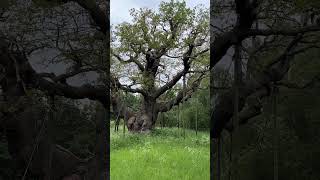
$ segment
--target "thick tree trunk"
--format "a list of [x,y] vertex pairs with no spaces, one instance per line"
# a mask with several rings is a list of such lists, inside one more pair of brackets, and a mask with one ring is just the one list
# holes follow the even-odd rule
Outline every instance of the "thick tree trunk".
[[154,128],[155,127],[156,119],[157,121],[158,112],[156,104],[156,100],[150,97],[144,97],[144,99],[141,105],[141,111],[135,114],[137,115],[134,116],[129,118],[127,122],[127,126],[129,131],[136,132],[148,132]]

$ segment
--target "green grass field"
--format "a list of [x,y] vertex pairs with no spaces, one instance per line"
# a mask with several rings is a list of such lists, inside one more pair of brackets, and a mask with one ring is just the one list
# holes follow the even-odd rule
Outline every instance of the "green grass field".
[[111,132],[111,180],[205,180],[209,179],[210,174],[209,169],[210,164],[209,159],[210,155],[209,140],[209,133],[201,132],[196,136],[194,131],[186,130],[186,138],[184,139],[182,135],[182,130],[177,128],[157,128],[150,135],[140,134],[133,134],[126,132],[124,137],[122,128],[116,133],[112,127]]

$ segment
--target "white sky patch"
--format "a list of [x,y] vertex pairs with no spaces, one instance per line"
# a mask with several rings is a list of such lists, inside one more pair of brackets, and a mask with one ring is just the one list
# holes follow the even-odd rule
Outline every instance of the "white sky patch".
[[[169,2],[171,0],[111,0],[110,6],[111,12],[110,11],[111,24],[114,25],[124,22],[131,22],[132,19],[129,12],[130,9],[135,8],[139,9],[144,7],[152,9],[158,9],[160,2],[165,1],[165,2]],[[186,0],[187,6],[190,7],[194,7],[201,4],[205,7],[209,8],[209,5],[210,1],[208,0]]]

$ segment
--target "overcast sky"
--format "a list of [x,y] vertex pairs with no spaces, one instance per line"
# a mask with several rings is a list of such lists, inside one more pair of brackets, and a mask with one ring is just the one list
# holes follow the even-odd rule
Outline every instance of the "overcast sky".
[[[130,18],[129,10],[133,8],[140,8],[145,7],[154,9],[158,9],[160,2],[165,1],[167,2],[171,0],[111,0],[111,4],[110,6],[111,10],[110,15],[111,20],[111,24],[118,24],[125,21],[131,21],[131,16]],[[209,0],[186,0],[187,6],[190,7],[194,7],[200,4],[203,4],[204,6],[209,8]]]

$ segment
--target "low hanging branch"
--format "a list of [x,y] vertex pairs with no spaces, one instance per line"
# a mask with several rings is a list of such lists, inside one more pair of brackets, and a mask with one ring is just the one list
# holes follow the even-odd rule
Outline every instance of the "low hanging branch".
[[[180,90],[177,94],[175,98],[170,100],[166,102],[158,102],[159,112],[165,112],[169,111],[172,107],[178,105],[180,102],[185,101],[191,97],[193,92],[195,92],[198,88],[200,86],[201,80],[205,77],[205,73],[204,73],[200,75],[199,76],[194,82],[193,80],[193,82],[188,88]],[[185,97],[184,95],[185,93]]]
[[[290,51],[296,47],[303,36],[301,35],[294,38],[281,55],[280,55],[274,60],[272,64],[267,67],[267,69],[256,76],[255,81],[250,80],[243,82],[243,86],[239,90],[239,109],[241,110],[239,116],[239,125],[245,122],[256,115],[260,113],[257,103],[252,107],[248,107],[251,105],[245,102],[249,96],[261,99],[266,96],[269,96],[270,92],[269,83],[280,81],[287,72],[290,66],[290,63],[293,59],[291,55],[290,56]],[[218,96],[216,107],[215,105],[212,115],[213,123],[213,137],[216,138],[220,136],[222,129],[228,126],[228,122],[233,116],[233,112],[229,111],[231,109],[235,109],[229,104],[232,104],[232,91],[228,91]],[[246,111],[242,112],[242,109]]]
[[[261,3],[257,0],[234,0],[236,5],[236,10],[241,20],[240,20],[239,24],[235,25],[234,28],[226,32],[222,32],[221,34],[217,35],[211,43],[211,48],[214,52],[213,56],[211,56],[210,60],[211,68],[215,67],[216,64],[221,61],[222,58],[232,46],[239,42],[241,42],[247,38],[254,36],[272,36],[276,35],[289,36],[296,36],[302,33],[315,32],[320,31],[320,24],[312,25],[307,25],[303,27],[288,27],[285,29],[251,29],[252,25],[257,18],[257,9]],[[213,9],[210,11],[213,12]]]
[[[111,76],[111,82],[112,86],[116,87],[113,89],[116,90],[117,93],[118,89],[125,90],[123,91],[134,93],[139,93],[146,96],[149,94],[143,89],[137,88],[134,89],[129,86],[124,85],[120,83],[119,79],[114,76]],[[133,86],[132,84],[131,86]]]
[[[252,36],[257,36],[292,37],[293,39],[287,46],[282,55],[274,59],[274,63],[270,64],[270,66],[264,69],[264,72],[258,72],[258,74],[253,80],[244,82],[244,86],[239,89],[239,124],[246,123],[251,118],[261,113],[261,103],[262,98],[270,95],[270,90],[269,83],[280,81],[289,68],[289,62],[298,54],[305,51],[302,47],[301,51],[295,49],[299,42],[303,42],[303,34],[311,33],[320,31],[320,24],[306,25],[302,27],[286,27],[286,29],[278,29],[271,27],[268,29],[260,29],[258,28],[252,29],[253,22],[257,21],[258,8],[264,3],[256,0],[252,1],[248,0],[234,0],[236,12],[239,18],[239,23],[233,26],[230,31],[222,32],[216,36],[212,33],[211,49],[212,53],[210,60],[210,67],[214,68],[218,62],[220,62],[230,48],[234,45]],[[220,94],[213,108],[211,118],[213,123],[212,128],[212,138],[216,138],[220,137],[221,131],[225,128],[231,130],[230,118],[234,118],[233,107],[229,105],[232,104],[232,91],[227,91],[226,93]],[[248,97],[257,98],[260,100],[254,100],[251,102],[246,101]],[[210,12],[214,12],[214,6],[213,5]],[[215,25],[211,21],[211,26]]]

